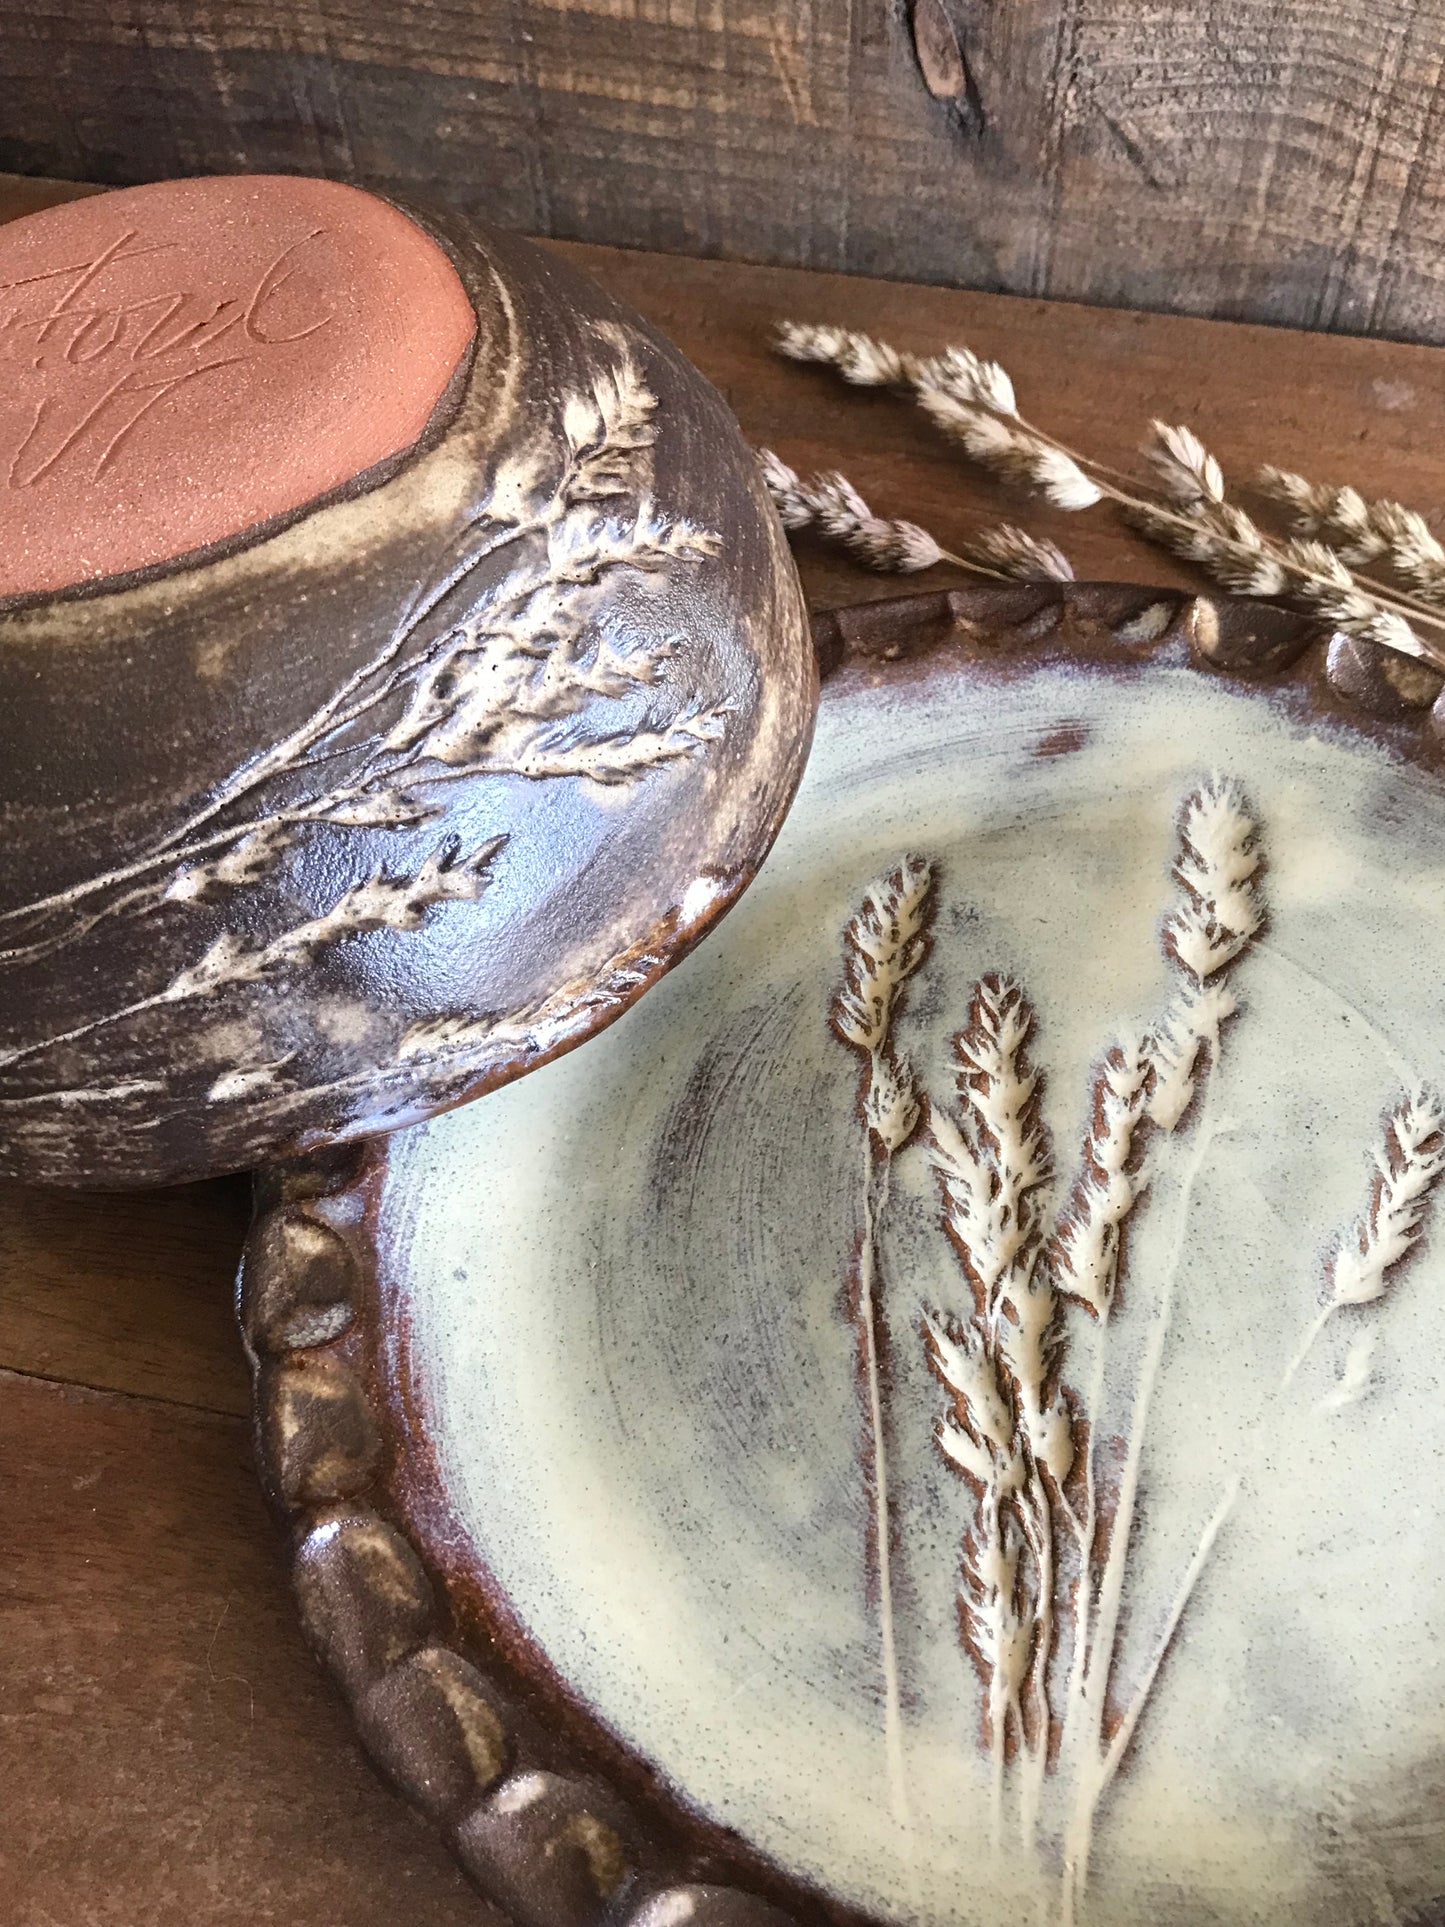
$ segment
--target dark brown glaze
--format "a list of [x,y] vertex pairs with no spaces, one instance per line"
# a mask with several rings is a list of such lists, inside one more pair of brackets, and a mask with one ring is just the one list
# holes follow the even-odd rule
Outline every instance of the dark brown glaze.
[[286,176],[220,176],[122,190],[32,215],[0,229],[0,357],[7,375],[0,411],[0,471],[8,505],[0,553],[0,598],[58,591],[99,578],[156,567],[288,514],[410,448],[418,440],[473,339],[477,318],[445,251],[396,207],[340,183]]
[[1281,699],[1324,722],[1335,720],[1400,755],[1435,767],[1445,760],[1445,676],[1419,661],[1330,634],[1313,618],[1262,602],[1111,583],[1071,583],[953,589],[840,608],[814,617],[814,634],[821,674],[827,679],[847,663],[849,675],[903,679],[926,673],[936,651],[953,651],[962,661],[974,650],[1004,676],[1052,656],[1121,664],[1151,659],[1176,660],[1279,690]]
[[[243,1275],[240,1309],[256,1374],[256,1412],[267,1492],[293,1542],[302,1618],[315,1647],[348,1696],[372,1758],[441,1828],[484,1894],[512,1909],[523,1927],[685,1927],[857,1926],[859,1917],[826,1893],[801,1888],[741,1841],[706,1821],[645,1761],[630,1753],[559,1675],[479,1559],[453,1513],[412,1383],[408,1289],[393,1265],[393,1229],[379,1219],[389,1144],[382,1140],[265,1172]],[[1406,709],[1391,665],[1388,700],[1371,680],[1367,706],[1344,684],[1339,648],[1306,619],[1256,605],[1118,585],[1042,585],[917,595],[819,615],[813,629],[828,687],[900,689],[947,671],[983,666],[993,682],[1058,657],[1133,676],[1153,662],[1250,679],[1267,699],[1326,728],[1368,735],[1389,755],[1438,766],[1440,736],[1415,687]],[[339,1336],[278,1357],[278,1336],[334,1327]],[[463,1766],[459,1733],[472,1718],[482,1727],[477,1766]],[[1068,728],[1039,740],[1038,755],[1069,754]],[[470,1710],[440,1716],[438,1697]],[[700,1895],[692,1913],[677,1895]]]
[[[448,257],[475,314],[475,352],[414,450],[299,513],[172,565],[9,606],[0,624],[0,1171],[34,1181],[116,1186],[175,1181],[394,1127],[520,1074],[613,1018],[703,933],[744,885],[771,842],[798,780],[810,735],[816,677],[796,575],[751,459],[722,400],[653,330],[552,258],[452,216],[416,214],[425,247]],[[103,223],[107,198],[77,205]]]

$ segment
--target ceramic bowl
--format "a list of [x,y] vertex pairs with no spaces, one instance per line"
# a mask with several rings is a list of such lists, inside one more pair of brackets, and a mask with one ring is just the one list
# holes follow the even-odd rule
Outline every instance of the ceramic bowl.
[[700,936],[743,887],[774,836],[800,774],[811,727],[816,675],[796,575],[750,456],[720,396],[651,328],[542,250],[445,213],[403,209],[334,183],[262,176],[122,190],[44,212],[0,229],[0,455],[17,508],[0,548],[0,1172],[40,1182],[116,1185],[182,1180],[397,1126],[512,1078],[611,1020]]

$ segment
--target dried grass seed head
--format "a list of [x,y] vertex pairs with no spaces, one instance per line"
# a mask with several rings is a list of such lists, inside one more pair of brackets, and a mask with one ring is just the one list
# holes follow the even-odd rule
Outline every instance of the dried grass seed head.
[[771,449],[764,447],[757,450],[757,458],[764,483],[785,527],[791,530],[808,528],[814,520],[814,511],[799,474],[787,464]]
[[919,358],[905,354],[862,332],[824,324],[800,323],[786,320],[777,324],[774,343],[777,352],[788,359],[832,365],[848,382],[862,386],[910,385],[920,366]]
[[1071,512],[1089,508],[1103,499],[1103,493],[1073,458],[1024,427],[1015,425],[982,407],[960,401],[952,393],[935,387],[918,390],[919,403],[942,432],[959,443],[976,462],[1007,481],[1038,491],[1054,506]]
[[1218,462],[1192,430],[1184,425],[1169,425],[1157,419],[1151,422],[1151,433],[1144,446],[1145,456],[1155,471],[1166,494],[1173,500],[1182,504],[1207,503],[1217,505],[1223,503],[1225,494],[1224,476]]
[[935,540],[916,524],[877,517],[845,475],[832,471],[820,474],[807,485],[807,494],[814,507],[816,523],[823,533],[843,543],[871,567],[884,571],[913,572],[938,564],[943,554]]
[[1369,504],[1372,527],[1383,542],[1394,570],[1417,591],[1435,601],[1445,590],[1445,548],[1435,536],[1422,515],[1395,501],[1380,501]]
[[1011,379],[999,363],[982,357],[968,347],[949,346],[942,354],[917,363],[912,381],[921,402],[926,394],[945,396],[962,405],[977,407],[1005,416],[1017,416],[1016,394]]
[[795,532],[810,528],[841,545],[870,568],[885,572],[912,573],[934,566],[944,559],[943,551],[929,533],[910,521],[878,518],[847,477],[836,471],[824,472],[805,482],[770,449],[758,453],[763,478],[785,527]]
[[1073,581],[1076,574],[1067,557],[1054,543],[1035,536],[1013,524],[1003,523],[974,534],[959,546],[964,558],[996,570],[1013,579],[1028,581]]

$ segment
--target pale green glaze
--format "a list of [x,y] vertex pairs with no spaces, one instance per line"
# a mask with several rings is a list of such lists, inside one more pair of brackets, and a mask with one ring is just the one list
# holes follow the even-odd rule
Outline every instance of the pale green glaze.
[[[1250,693],[1157,666],[1124,681],[1048,667],[994,690],[957,672],[903,698],[830,696],[801,797],[764,872],[714,939],[600,1040],[509,1089],[394,1140],[387,1162],[388,1260],[410,1292],[417,1388],[452,1499],[483,1561],[565,1679],[690,1798],[795,1873],[889,1919],[940,1927],[1055,1918],[1061,1804],[1051,1780],[1039,1849],[990,1851],[979,1682],[959,1643],[953,1595],[968,1493],[930,1443],[942,1396],[922,1360],[920,1310],[958,1301],[959,1273],[939,1231],[935,1184],[916,1146],[899,1156],[880,1287],[888,1324],[898,1646],[912,1843],[889,1815],[876,1612],[865,1576],[864,1424],[843,1290],[859,1222],[858,1064],[826,1028],[842,929],[867,882],[912,850],[937,861],[941,909],[933,955],[911,987],[899,1038],[934,1097],[952,1099],[946,1046],[983,971],[1013,971],[1039,1013],[1034,1049],[1060,1171],[1077,1164],[1090,1067],[1121,1029],[1156,1016],[1167,978],[1158,943],[1179,802],[1213,768],[1239,780],[1262,827],[1269,929],[1234,974],[1243,1012],[1228,1030],[1213,1105],[1228,1129],[1208,1149],[1184,1230],[1175,1310],[1151,1418],[1120,1655],[1122,1677],[1142,1664],[1225,1477],[1242,1468],[1247,1484],[1195,1592],[1125,1772],[1101,1807],[1085,1920],[1098,1927],[1389,1922],[1445,1887],[1445,1489],[1439,1470],[1445,1442],[1445,1214],[1371,1313],[1342,1312],[1273,1416],[1266,1401],[1319,1298],[1325,1252],[1363,1205],[1381,1117],[1408,1080],[1445,1080],[1445,791],[1355,738],[1324,740]],[[1113,1326],[1102,1432],[1123,1432],[1191,1143],[1163,1149]],[[1380,1337],[1368,1396],[1335,1412],[1318,1409],[1367,1316]],[[1083,725],[1084,748],[1041,757],[1034,748],[1065,719]]]

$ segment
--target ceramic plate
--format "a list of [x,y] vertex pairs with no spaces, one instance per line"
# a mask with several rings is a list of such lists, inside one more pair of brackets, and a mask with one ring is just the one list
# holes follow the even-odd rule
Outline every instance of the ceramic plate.
[[1445,1509],[1438,1357],[1445,1324],[1445,795],[1428,707],[1440,678],[1312,640],[1295,619],[1153,592],[1048,587],[914,599],[823,622],[829,674],[811,767],[773,856],[720,933],[603,1038],[502,1093],[356,1155],[269,1181],[243,1294],[268,1477],[294,1532],[302,1611],[380,1762],[443,1826],[480,1885],[524,1923],[826,1921],[1344,1926],[1435,1920],[1445,1886]]

